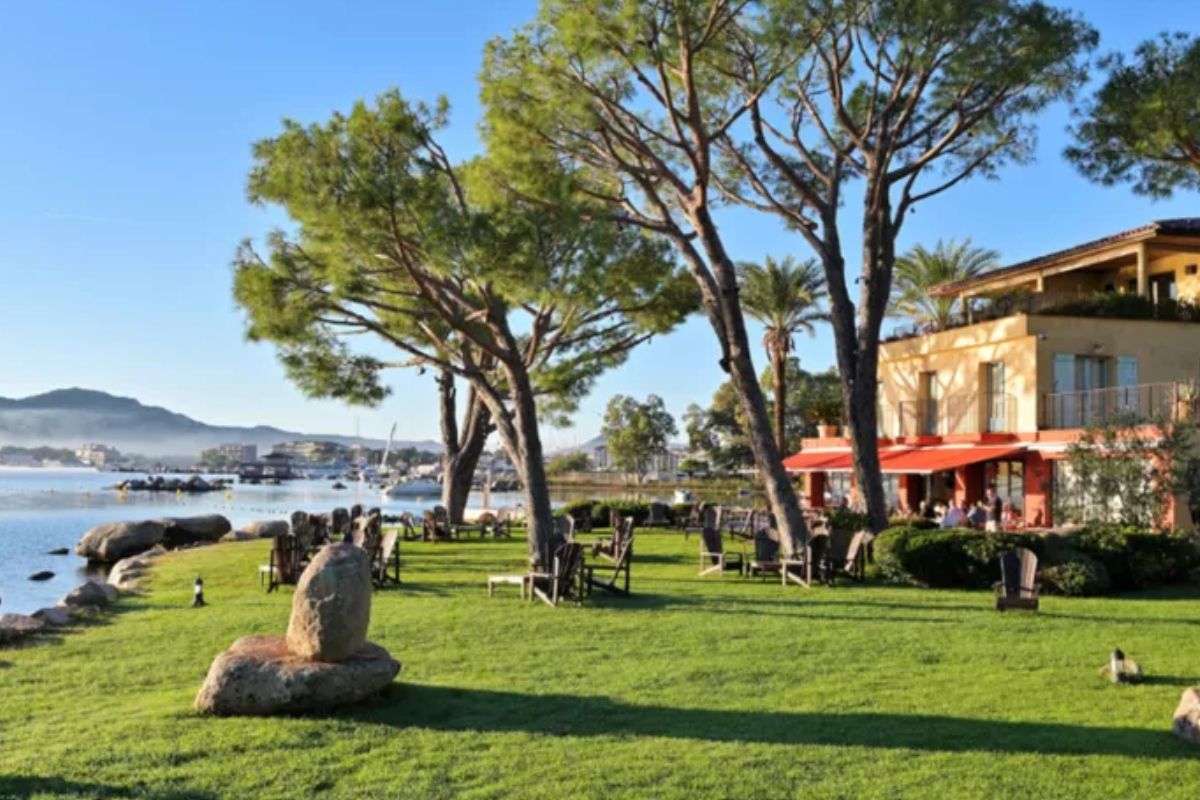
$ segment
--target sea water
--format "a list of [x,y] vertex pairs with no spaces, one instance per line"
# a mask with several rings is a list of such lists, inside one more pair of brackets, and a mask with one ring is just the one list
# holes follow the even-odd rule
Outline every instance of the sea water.
[[[218,513],[226,516],[235,528],[254,520],[287,519],[294,510],[323,514],[338,506],[380,506],[385,513],[418,512],[439,502],[437,496],[384,499],[380,490],[353,482],[344,490],[333,489],[333,481],[298,480],[276,485],[233,484],[229,493],[222,491],[177,495],[173,492],[120,492],[108,487],[122,480],[146,476],[81,469],[17,469],[0,467],[0,613],[29,613],[54,603],[89,576],[87,562],[74,554],[74,546],[88,529],[103,522]],[[492,504],[516,504],[520,499],[510,495],[493,494]],[[28,576],[41,571],[52,571],[55,577],[41,582],[30,581]],[[50,549],[69,548],[70,555],[48,555]]]

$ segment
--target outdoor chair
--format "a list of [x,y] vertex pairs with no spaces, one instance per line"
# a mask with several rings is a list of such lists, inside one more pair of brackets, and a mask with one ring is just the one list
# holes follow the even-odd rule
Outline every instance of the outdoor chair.
[[577,604],[581,604],[583,596],[581,580],[584,550],[583,545],[573,542],[567,542],[558,548],[550,562],[551,566],[549,571],[531,571],[527,578],[530,589],[530,600],[539,599],[551,606],[557,606],[560,601],[569,598],[574,599]]
[[431,510],[426,510],[423,514],[423,524],[422,539],[431,542],[448,541],[453,538],[453,531],[448,522],[448,515],[445,508],[441,506],[436,506]]
[[339,507],[332,510],[329,516],[329,530],[331,537],[340,539],[350,532],[349,523],[349,510],[343,507]]
[[723,544],[723,538],[719,529],[705,525],[701,531],[699,576],[703,577],[714,573],[720,575],[729,570],[735,570],[742,576],[744,569],[744,559],[742,553],[726,553]]
[[500,508],[495,515],[495,520],[491,527],[491,535],[495,538],[502,537],[511,538],[511,528],[513,520],[513,510],[506,506]]
[[672,524],[669,516],[670,510],[667,504],[660,502],[651,502],[649,505],[649,512],[646,520],[644,524],[645,527],[668,527]]
[[717,509],[717,528],[735,538],[742,540],[749,540],[753,539],[752,526],[753,511],[749,509],[729,507],[722,506]]
[[582,533],[590,533],[593,528],[593,515],[595,504],[594,502],[589,502],[573,509],[571,514],[574,524],[574,531]]
[[402,538],[406,541],[414,540],[420,538],[415,529],[415,519],[410,511],[400,514],[398,523]]
[[372,573],[373,582],[378,589],[390,583],[400,584],[400,550],[398,542],[399,532],[395,529],[391,529],[380,538],[376,547],[371,551]]
[[1040,583],[1036,581],[1038,559],[1035,553],[1027,548],[1017,547],[1004,554],[1000,561],[1002,580],[993,585],[996,591],[996,610],[1003,611],[1010,608],[1037,611],[1039,606]]
[[289,533],[279,535],[274,538],[269,556],[269,564],[259,567],[260,585],[265,575],[266,577],[268,594],[282,585],[294,585],[298,580],[302,571],[302,552],[297,537]]
[[827,581],[828,572],[829,536],[823,532],[811,533],[808,541],[803,549],[789,558],[781,560],[781,580],[784,585],[790,582],[808,588],[814,580]]
[[850,537],[844,550],[834,552],[831,559],[831,563],[835,574],[843,574],[858,582],[865,579],[868,546],[873,537],[868,530],[860,530]]
[[632,539],[634,524],[632,517],[619,518],[611,537],[590,543],[590,546],[593,556],[604,558],[611,562],[615,562],[625,547],[626,542]]
[[584,583],[586,594],[590,595],[593,587],[597,587],[614,594],[628,597],[631,593],[630,585],[633,538],[633,520],[630,518],[625,520],[622,537],[614,537],[616,552],[610,556],[612,564],[588,564],[584,566]]
[[681,520],[680,526],[684,534],[685,540],[689,537],[691,532],[700,532],[704,526],[704,516],[709,506],[703,502],[697,502],[692,505],[686,518]]
[[756,531],[754,542],[754,557],[746,564],[745,573],[747,577],[758,575],[764,578],[768,575],[779,575],[784,567],[780,559],[780,544],[777,533],[768,529]]

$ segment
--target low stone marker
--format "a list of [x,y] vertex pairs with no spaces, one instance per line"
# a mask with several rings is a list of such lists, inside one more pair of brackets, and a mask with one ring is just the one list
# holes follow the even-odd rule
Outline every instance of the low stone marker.
[[286,636],[246,636],[216,657],[194,702],[198,711],[220,715],[262,715],[329,710],[362,701],[388,687],[402,666],[382,647],[365,641],[372,597],[369,559],[363,549],[340,543],[325,546],[303,572],[293,596],[292,612]]

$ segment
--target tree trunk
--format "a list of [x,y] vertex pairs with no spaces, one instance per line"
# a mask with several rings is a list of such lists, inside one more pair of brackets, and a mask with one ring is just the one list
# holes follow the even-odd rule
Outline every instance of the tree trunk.
[[532,564],[549,569],[552,565],[552,554],[549,550],[554,524],[553,516],[541,442],[534,394],[528,373],[523,364],[514,366],[505,364],[505,370],[509,385],[512,410],[512,427],[516,435],[511,454],[514,458],[514,465],[521,478],[525,495],[528,552]]
[[476,469],[491,430],[491,415],[474,388],[470,388],[460,435],[457,421],[456,390],[453,375],[448,371],[443,371],[438,378],[443,473],[441,503],[447,510],[451,523],[461,523],[470,494]]
[[773,386],[775,403],[774,412],[774,419],[776,443],[781,456],[787,453],[785,422],[785,361],[782,349],[776,346],[771,348]]
[[735,266],[728,256],[706,208],[701,207],[692,214],[692,225],[698,231],[715,279],[720,296],[713,296],[708,285],[701,280],[702,301],[725,354],[723,365],[730,376],[746,417],[748,437],[780,538],[782,552],[787,557],[806,545],[808,534],[794,487],[782,463],[782,457],[774,436],[763,393],[753,366],[749,341],[741,308]]

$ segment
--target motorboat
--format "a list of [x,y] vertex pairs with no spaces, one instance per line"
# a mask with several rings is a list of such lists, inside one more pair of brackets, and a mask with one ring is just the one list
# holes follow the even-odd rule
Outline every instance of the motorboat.
[[440,495],[442,487],[440,482],[429,478],[413,478],[406,480],[402,480],[384,487],[382,491],[384,498]]

